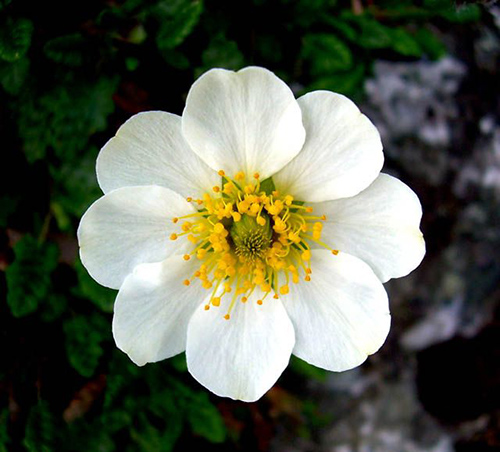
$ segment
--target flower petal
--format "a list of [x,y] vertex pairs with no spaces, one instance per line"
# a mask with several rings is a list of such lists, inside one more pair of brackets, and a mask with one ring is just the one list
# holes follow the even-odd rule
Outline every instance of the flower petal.
[[325,250],[313,250],[311,261],[312,274],[310,282],[301,282],[290,287],[290,293],[283,299],[283,303],[294,325],[296,336],[296,343],[293,353],[297,356],[313,365],[332,371],[344,371],[360,365],[371,354],[375,353],[386,339],[390,326],[390,318],[387,295],[382,284],[367,264],[354,257],[342,252],[335,256]]
[[288,192],[303,201],[317,202],[353,196],[368,186],[378,176],[383,164],[383,156],[381,140],[378,131],[366,116],[362,114],[354,103],[343,95],[324,91],[314,91],[297,99],[302,111],[304,125],[306,129],[306,141],[301,152],[284,168],[273,177],[275,183],[281,192]]
[[301,111],[291,91],[286,84],[268,70],[256,67],[250,67],[236,72],[220,69],[213,69],[201,76],[193,85],[188,95],[182,118],[183,134],[195,152],[212,168],[216,170],[224,169],[231,177],[241,170],[251,175],[258,171],[262,179],[270,176],[284,166],[300,151],[305,138],[305,133],[301,118]]
[[80,256],[83,264],[94,279],[102,285],[118,289],[125,278],[138,264],[161,261],[174,252],[181,254],[190,243],[186,240],[173,241],[169,239],[171,233],[178,230],[172,222],[173,217],[181,216],[194,212],[194,208],[178,194],[166,188],[157,186],[144,186],[140,187],[125,187],[110,192],[92,204],[82,218],[78,231],[78,237],[80,248]]
[[198,196],[220,182],[220,177],[211,169],[190,149],[181,132],[181,118],[176,115],[159,111],[151,111],[137,114],[132,117],[119,128],[115,137],[111,138],[101,150],[97,162],[97,174],[100,187],[106,193],[117,188],[126,186],[149,185],[157,185],[166,187],[184,196]]
[[122,284],[114,306],[113,333],[117,346],[129,356],[133,362],[141,366],[149,362],[154,362],[171,357],[185,350],[188,321],[206,296],[206,291],[197,280],[188,286],[182,283],[185,279],[189,279],[200,264],[192,260],[186,262],[181,255],[169,257],[164,262],[138,265]]
[[280,300],[269,299],[260,307],[256,302],[258,296],[254,295],[244,305],[240,302],[235,306],[229,320],[223,318],[225,311],[222,307],[205,310],[202,305],[194,314],[189,324],[188,330],[186,355],[189,370],[196,380],[218,395],[245,401],[256,401],[274,384],[288,364],[294,344],[294,330]]
[[391,278],[405,276],[419,265],[425,254],[425,243],[419,228],[422,212],[420,201],[414,192],[400,180],[386,174],[382,174],[365,190],[351,198],[321,203],[314,206],[315,215],[327,215],[322,234],[323,239],[336,248],[358,257],[370,265],[381,281],[385,282]]

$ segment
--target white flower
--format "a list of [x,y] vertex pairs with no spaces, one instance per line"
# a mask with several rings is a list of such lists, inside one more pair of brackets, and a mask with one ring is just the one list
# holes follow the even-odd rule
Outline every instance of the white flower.
[[94,279],[104,286],[119,289],[114,311],[113,332],[116,344],[138,365],[159,361],[185,351],[189,370],[197,380],[218,395],[246,401],[258,400],[277,380],[293,354],[316,366],[338,372],[358,366],[381,347],[391,327],[388,300],[382,282],[409,274],[421,261],[426,250],[419,226],[422,213],[419,200],[411,189],[394,177],[380,173],[383,163],[382,143],[375,127],[346,96],[324,91],[312,92],[296,100],[288,87],[269,70],[251,67],[235,72],[215,68],[202,76],[191,88],[182,117],[158,111],[137,114],[127,121],[101,150],[97,163],[97,176],[104,195],[91,206],[82,219],[78,232],[81,260]]

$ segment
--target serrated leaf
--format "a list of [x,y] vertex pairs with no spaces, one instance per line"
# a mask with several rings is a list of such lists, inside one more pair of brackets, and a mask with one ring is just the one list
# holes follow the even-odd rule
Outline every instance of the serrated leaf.
[[377,49],[386,48],[390,46],[392,42],[391,34],[389,29],[374,19],[362,15],[357,22],[361,32],[357,42],[362,47],[370,49]]
[[182,422],[178,416],[172,415],[165,424],[164,429],[160,429],[153,425],[144,413],[139,413],[138,417],[131,431],[131,438],[138,444],[140,452],[171,452],[176,442],[182,431]]
[[302,56],[309,61],[312,75],[316,77],[332,73],[349,69],[353,63],[353,59],[351,51],[347,45],[341,40],[335,36],[330,34],[309,34],[305,36],[303,41]]
[[81,375],[88,378],[93,375],[103,353],[102,343],[109,339],[111,328],[109,321],[105,317],[95,312],[90,315],[78,315],[65,321],[63,327],[66,339],[65,342],[66,350],[69,362]]
[[186,411],[189,424],[193,433],[200,436],[213,443],[220,443],[225,442],[227,430],[219,410],[211,403],[207,394],[199,392],[191,401],[191,404]]
[[419,30],[415,33],[414,37],[419,44],[424,53],[432,60],[436,60],[446,55],[447,51],[446,47],[442,41],[433,33],[429,30],[424,28]]
[[76,34],[67,35],[55,38],[47,42],[44,47],[44,51],[47,57],[56,62],[72,67],[77,67],[83,65],[85,57],[85,52],[88,45],[87,40],[82,37],[81,34],[76,33]]
[[403,28],[399,27],[391,30],[392,40],[392,49],[402,55],[412,57],[422,57],[422,49],[416,39],[408,32]]
[[30,46],[33,30],[33,24],[30,20],[22,18],[14,19],[10,17],[0,27],[0,59],[10,62],[13,62],[22,58],[27,52]]
[[4,90],[11,95],[17,95],[21,90],[29,74],[30,62],[28,58],[24,57],[11,63],[4,62],[0,62],[0,82]]
[[57,432],[59,427],[54,416],[51,412],[47,402],[43,401],[38,401],[38,404],[31,409],[26,426],[23,444],[26,449],[31,452],[52,452],[57,449],[56,444]]
[[365,76],[365,69],[362,64],[358,64],[355,68],[350,71],[335,73],[324,77],[320,77],[307,87],[308,91],[319,90],[328,90],[347,95],[352,95],[361,89],[361,86]]
[[18,109],[18,121],[19,133],[24,141],[24,150],[27,158],[30,163],[45,157],[48,149],[52,148],[57,157],[64,161],[74,161],[76,155],[85,148],[91,135],[106,128],[107,124],[107,118],[114,110],[114,103],[112,97],[116,89],[118,80],[102,77],[97,82],[77,81],[67,84],[62,84],[47,92],[40,95],[32,92],[26,92],[16,103],[14,108]]
[[101,310],[110,314],[113,310],[114,302],[116,298],[117,292],[111,289],[102,286],[93,280],[88,273],[79,260],[78,259],[74,266],[78,279],[78,286],[72,291],[75,295],[80,296],[89,300],[97,306]]
[[443,17],[452,22],[458,23],[462,23],[475,22],[480,20],[481,16],[481,10],[479,6],[475,4],[467,4],[457,7],[455,6],[442,13]]
[[203,52],[202,57],[203,66],[201,68],[197,68],[195,75],[197,76],[209,69],[214,67],[237,70],[244,66],[244,57],[238,47],[237,42],[227,39],[223,34],[219,34],[211,39],[208,46]]
[[82,155],[74,161],[68,159],[57,166],[50,166],[49,169],[54,182],[52,201],[59,227],[64,231],[71,231],[72,224],[66,220],[72,217],[78,219],[82,216],[85,211],[102,193],[97,183],[95,172],[95,163],[98,152],[96,148],[91,147]]
[[176,47],[181,44],[192,31],[198,22],[203,9],[203,2],[200,0],[169,0],[160,2],[155,10],[156,16],[160,19],[159,29],[156,38],[156,42],[159,49],[171,49]]
[[50,294],[51,280],[51,273],[56,269],[59,252],[57,246],[51,243],[39,244],[36,239],[29,235],[27,235],[14,245],[14,253],[15,257],[13,263],[7,267],[6,271],[7,289],[7,302],[12,312],[15,317],[23,317],[36,311],[39,306]]

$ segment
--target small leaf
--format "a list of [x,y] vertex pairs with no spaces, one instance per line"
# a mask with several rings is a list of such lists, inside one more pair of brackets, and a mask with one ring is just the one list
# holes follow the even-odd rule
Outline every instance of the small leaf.
[[424,28],[417,31],[414,37],[424,52],[429,58],[433,60],[437,60],[442,57],[446,55],[447,51],[446,47],[442,41],[433,33],[429,30]]
[[200,436],[213,443],[221,443],[225,441],[226,437],[226,427],[219,411],[211,402],[207,394],[200,392],[191,400],[191,406],[187,408],[187,414],[189,423],[193,433]]
[[10,62],[13,62],[22,58],[27,52],[30,46],[33,29],[33,25],[31,21],[23,18],[13,19],[9,17],[4,24],[0,25],[0,59]]
[[25,235],[14,247],[14,252],[15,258],[12,264],[8,266],[6,271],[7,289],[7,302],[12,312],[15,317],[23,317],[37,310],[38,306],[48,297],[51,289],[51,274],[57,265],[59,251],[56,245],[51,243],[39,244],[36,239],[29,235]]
[[335,36],[330,34],[309,34],[304,37],[302,52],[303,57],[309,61],[311,69],[312,76],[319,76],[329,74],[334,72],[346,70],[352,67],[353,60],[352,53],[348,46],[341,40]]
[[355,68],[350,71],[334,73],[330,75],[319,78],[307,87],[308,91],[319,90],[328,90],[347,95],[353,95],[360,90],[365,76],[365,69],[363,64],[358,64]]
[[65,342],[67,355],[70,363],[82,376],[89,378],[94,374],[100,359],[103,353],[102,342],[109,339],[111,327],[107,319],[95,311],[91,316],[79,315],[65,321],[63,327],[66,338]]
[[391,30],[392,40],[392,49],[400,54],[405,56],[420,57],[422,56],[422,50],[419,44],[415,38],[408,32],[403,28],[399,27]]
[[202,56],[203,67],[197,68],[195,75],[200,75],[207,70],[214,67],[237,70],[244,66],[244,57],[238,47],[236,42],[228,39],[221,33],[211,39]]
[[60,63],[72,67],[77,67],[83,65],[85,57],[85,53],[88,46],[87,40],[78,33],[74,34],[58,37],[47,42],[44,47],[44,51],[47,57],[58,63]]
[[75,264],[75,269],[78,279],[78,286],[72,291],[76,295],[85,298],[95,304],[98,308],[104,312],[111,313],[113,310],[114,303],[117,293],[113,290],[102,286],[93,280],[88,273],[79,260]]
[[54,416],[51,412],[48,403],[44,401],[39,401],[37,405],[32,408],[29,414],[24,437],[23,444],[28,451],[33,452],[50,452],[57,450],[56,443],[58,430],[60,429]]
[[11,95],[17,95],[21,90],[29,74],[30,62],[28,58],[24,57],[11,63],[4,62],[0,62],[0,82],[4,90]]
[[203,2],[200,0],[173,0],[175,1],[160,2],[155,11],[160,23],[159,31],[156,37],[156,42],[159,49],[171,49],[176,47],[181,44],[192,31],[198,22],[203,9]]
[[358,22],[361,32],[357,42],[362,47],[372,49],[377,49],[389,47],[391,45],[392,41],[390,30],[375,20],[365,16],[362,16]]

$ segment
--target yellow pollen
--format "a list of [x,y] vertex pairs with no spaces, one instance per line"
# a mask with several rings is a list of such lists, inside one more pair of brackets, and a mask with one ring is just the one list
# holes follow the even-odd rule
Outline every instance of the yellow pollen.
[[331,251],[333,255],[338,255],[339,254],[339,250],[333,250]]
[[210,300],[203,308],[207,310],[227,303],[226,320],[239,311],[251,298],[253,293],[261,292],[260,298],[255,302],[261,306],[267,297],[277,299],[288,296],[292,285],[311,280],[312,244],[328,249],[335,256],[339,252],[320,240],[326,216],[310,214],[314,207],[305,205],[303,201],[278,190],[267,191],[261,186],[260,173],[237,172],[232,179],[221,169],[217,173],[222,179],[221,183],[210,188],[198,199],[186,198],[197,210],[185,215],[173,218],[172,222],[176,224],[183,220],[177,231],[169,236],[172,241],[184,237],[188,239],[184,244],[191,248],[182,257],[187,261],[194,257],[198,267],[191,278],[179,281],[186,286],[197,283],[211,292]]
[[210,308],[210,306],[209,305],[205,305],[204,308],[205,310],[209,310]]
[[188,197],[186,198],[187,202],[192,202],[193,198],[192,197]]

